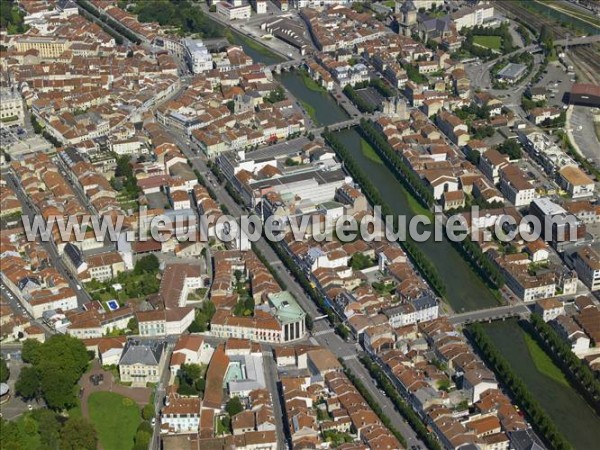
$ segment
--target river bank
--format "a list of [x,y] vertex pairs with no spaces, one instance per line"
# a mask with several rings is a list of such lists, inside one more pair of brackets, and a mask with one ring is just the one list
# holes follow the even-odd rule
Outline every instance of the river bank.
[[569,383],[560,370],[538,344],[523,329],[516,320],[506,320],[483,325],[484,331],[533,395],[558,429],[575,448],[584,450],[595,448],[600,440],[600,419],[589,405]]

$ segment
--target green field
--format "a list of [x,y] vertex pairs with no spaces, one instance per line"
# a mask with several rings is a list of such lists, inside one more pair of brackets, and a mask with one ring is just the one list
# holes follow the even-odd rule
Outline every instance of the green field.
[[95,392],[90,395],[88,405],[90,419],[96,428],[101,446],[105,449],[118,450],[130,450],[134,444],[134,437],[141,420],[140,408],[133,400],[116,393],[108,392]]
[[552,360],[537,343],[528,333],[524,333],[524,338],[529,352],[538,371],[557,382],[566,386],[569,386],[568,381],[560,369],[554,364]]
[[502,43],[502,38],[499,36],[490,36],[475,35],[473,38],[473,43],[480,46],[488,48],[492,50],[500,50]]

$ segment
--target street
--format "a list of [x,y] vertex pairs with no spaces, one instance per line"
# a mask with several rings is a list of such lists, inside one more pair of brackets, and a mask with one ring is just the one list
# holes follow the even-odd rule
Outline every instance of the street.
[[[53,240],[44,241],[38,235],[38,241],[48,253],[52,262],[53,266],[67,282],[77,297],[79,307],[92,300],[88,293],[80,285],[67,268],[59,254],[56,246]],[[27,196],[26,196],[19,183],[12,173],[7,174],[3,172],[3,177],[16,194],[22,206],[24,217],[28,217],[32,222],[38,213],[38,211]]]
[[[375,382],[364,367],[357,359],[357,349],[355,341],[346,342],[333,332],[328,321],[323,320],[314,321],[311,339],[317,344],[329,349],[339,358],[343,359],[349,370],[362,380],[379,404],[386,406],[385,412],[393,424],[402,434],[410,445],[420,445],[425,448],[424,444],[419,440],[414,431],[403,418],[394,408],[390,400],[376,386]],[[278,274],[286,285],[288,290],[297,300],[306,313],[313,318],[323,315],[308,297],[292,275],[287,270],[265,238],[261,237],[255,244],[257,248],[264,256],[271,265],[277,268]],[[165,127],[165,132],[170,133],[174,140],[188,159],[192,162],[193,168],[197,169],[204,177],[212,178],[203,156],[199,156],[194,152],[192,143],[187,137],[173,134]],[[215,184],[211,186],[215,192],[216,201],[226,206],[232,216],[239,217],[246,212],[232,199],[223,186]]]

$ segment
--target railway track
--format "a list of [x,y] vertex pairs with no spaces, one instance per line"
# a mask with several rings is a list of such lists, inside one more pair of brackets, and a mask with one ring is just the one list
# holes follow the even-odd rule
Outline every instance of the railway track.
[[569,51],[571,54],[574,65],[578,66],[578,67],[588,81],[595,84],[600,84],[600,58],[598,58],[598,54],[600,54],[600,45],[594,44],[593,46],[579,47],[574,48]]
[[[555,39],[565,39],[567,35],[572,36],[572,32],[564,28],[556,22],[540,14],[537,14],[525,8],[512,0],[498,0],[494,3],[506,12],[509,17],[518,18],[534,27],[538,29],[545,25],[547,29],[553,33]],[[578,69],[580,73],[592,83],[600,84],[600,58],[597,57],[599,49],[598,44],[591,46],[579,46],[568,49],[574,64]]]

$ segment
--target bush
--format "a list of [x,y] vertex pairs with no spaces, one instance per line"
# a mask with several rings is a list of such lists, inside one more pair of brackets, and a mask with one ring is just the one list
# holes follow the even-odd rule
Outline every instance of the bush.
[[152,419],[155,415],[155,410],[154,405],[153,405],[149,403],[144,406],[142,410],[142,418],[147,421]]

